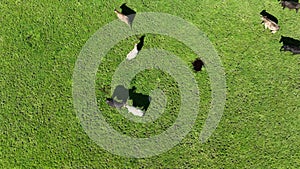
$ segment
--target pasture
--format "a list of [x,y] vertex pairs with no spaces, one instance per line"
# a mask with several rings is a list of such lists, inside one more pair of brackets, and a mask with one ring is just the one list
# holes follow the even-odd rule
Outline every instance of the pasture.
[[[112,21],[118,19],[113,9],[119,7],[124,1],[89,0],[85,1],[7,0],[1,0],[0,5],[0,125],[0,168],[300,168],[300,102],[299,55],[293,55],[289,52],[280,52],[281,45],[279,42],[281,35],[300,39],[300,14],[293,10],[283,9],[277,0],[253,1],[220,0],[212,1],[206,0],[200,1],[192,0],[186,1],[128,0],[126,4],[137,12],[161,12],[180,17],[193,24],[206,34],[214,46],[220,57],[226,73],[227,95],[225,110],[220,123],[208,142],[202,144],[198,139],[210,107],[211,95],[209,78],[205,69],[194,74],[200,93],[199,113],[194,127],[180,143],[165,153],[153,157],[140,159],[117,156],[106,151],[93,142],[84,131],[74,109],[72,91],[72,79],[74,67],[78,56],[85,43],[98,29]],[[127,120],[106,104],[105,99],[110,96],[110,86],[113,73],[137,41],[137,37],[130,37],[115,46],[102,61],[96,76],[96,95],[98,106],[107,120],[117,131],[132,137],[149,137],[160,133],[168,128],[177,117],[179,100],[178,87],[171,76],[158,70],[149,70],[139,73],[130,84],[137,87],[136,92],[146,94],[156,88],[163,89],[168,99],[164,115],[152,123],[142,124]],[[158,47],[172,52],[178,56],[192,69],[192,63],[197,56],[189,49],[175,39],[160,35],[146,34],[143,49]],[[261,25],[260,12],[264,9],[278,18],[280,30],[273,34]]]

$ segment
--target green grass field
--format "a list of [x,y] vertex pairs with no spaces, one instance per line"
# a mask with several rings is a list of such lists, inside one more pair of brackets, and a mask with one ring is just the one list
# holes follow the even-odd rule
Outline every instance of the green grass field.
[[[279,51],[281,45],[279,41],[281,35],[300,39],[300,13],[281,8],[276,0],[261,1],[257,0],[249,1],[220,0],[216,1],[173,1],[143,0],[127,0],[128,6],[139,12],[159,12],[168,13],[182,18],[194,24],[208,36],[220,56],[226,73],[227,89],[227,101],[223,116],[216,130],[206,143],[202,144],[198,139],[210,107],[210,82],[205,70],[194,75],[201,93],[200,110],[194,127],[180,143],[168,152],[148,158],[139,159],[123,157],[111,154],[94,143],[84,131],[74,109],[72,93],[72,76],[77,57],[87,40],[100,28],[117,18],[113,10],[121,5],[124,1],[87,0],[89,1],[4,0],[0,2],[0,58],[0,168],[300,168],[300,102],[299,55]],[[97,72],[96,90],[98,105],[109,123],[120,132],[132,137],[147,137],[160,133],[170,126],[176,118],[179,99],[177,88],[172,77],[158,70],[145,71],[137,75],[131,85],[138,87],[138,92],[148,94],[153,89],[162,88],[171,102],[167,103],[166,112],[164,116],[149,124],[136,124],[125,119],[105,103],[105,98],[110,96],[110,86],[113,73],[136,41],[136,37],[131,37],[114,47],[104,59]],[[165,36],[147,34],[144,48],[158,47],[171,51],[192,67],[191,63],[197,56],[176,40]],[[281,28],[277,33],[271,34],[269,30],[264,30],[259,13],[264,9],[277,17]]]

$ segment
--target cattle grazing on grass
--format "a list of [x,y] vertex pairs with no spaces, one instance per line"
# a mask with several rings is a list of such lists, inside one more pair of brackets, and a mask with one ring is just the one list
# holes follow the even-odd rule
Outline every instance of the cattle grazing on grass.
[[272,33],[276,33],[280,28],[278,24],[277,24],[273,21],[269,19],[265,16],[263,16],[261,17],[262,21],[261,23],[264,24],[266,30],[267,28],[271,30]]
[[296,9],[296,13],[298,13],[298,9],[300,8],[300,3],[293,1],[283,1],[281,0],[280,3],[282,6],[284,10],[286,7],[290,9],[291,10],[292,9]]
[[132,26],[132,23],[135,17],[136,13],[136,12],[127,6],[126,3],[123,4],[119,7],[123,10],[121,12],[116,9],[114,9],[114,11],[117,15],[118,18],[122,21],[126,23],[127,25]]
[[118,18],[122,21],[129,25],[130,25],[129,18],[125,15],[120,12],[116,9],[114,9],[114,11],[117,15]]
[[202,70],[202,68],[204,65],[203,61],[199,58],[198,58],[192,63],[193,65],[194,72],[195,70],[197,72]]
[[[136,116],[144,116],[145,112],[148,108],[150,104],[151,99],[150,96],[139,93],[136,92],[137,88],[134,86],[130,89],[129,90],[122,85],[118,85],[115,89],[113,94],[111,98],[107,98],[106,101],[106,103],[110,106],[114,108],[126,108],[128,111],[129,112]],[[132,106],[128,105],[127,100],[128,102],[128,99],[132,100]],[[122,101],[118,101],[113,98],[115,98]]]
[[131,60],[135,58],[138,54],[139,52],[137,48],[137,44],[135,44],[133,49],[127,54],[126,58],[127,60]]
[[289,51],[293,53],[294,54],[300,54],[300,47],[289,45],[283,45],[280,50],[281,51]]
[[144,35],[138,39],[140,40],[139,43],[135,44],[133,49],[127,54],[126,58],[127,60],[131,60],[135,58],[138,54],[144,45],[144,41],[145,35]]

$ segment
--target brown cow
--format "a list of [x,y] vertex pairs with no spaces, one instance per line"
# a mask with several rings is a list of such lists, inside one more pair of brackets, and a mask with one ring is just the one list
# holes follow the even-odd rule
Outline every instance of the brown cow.
[[262,20],[262,24],[264,24],[266,30],[267,28],[271,30],[272,33],[275,33],[281,28],[278,26],[279,25],[269,19],[265,16],[263,16],[261,18]]

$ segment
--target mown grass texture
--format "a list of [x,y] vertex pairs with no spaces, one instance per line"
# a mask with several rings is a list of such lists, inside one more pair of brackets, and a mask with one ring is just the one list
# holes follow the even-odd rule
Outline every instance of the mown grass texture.
[[[86,134],[82,128],[73,107],[72,92],[72,75],[76,59],[84,44],[98,29],[116,18],[113,9],[121,5],[122,1],[67,1],[5,0],[0,2],[1,17],[0,42],[0,101],[1,105],[0,124],[0,164],[1,168],[135,168],[300,168],[299,118],[299,56],[280,52],[281,44],[277,43],[282,35],[300,39],[300,16],[293,11],[282,10],[277,1],[236,1],[230,0],[206,1],[157,1],[127,0],[127,4],[138,12],[163,12],[178,16],[194,24],[207,35],[219,54],[226,72],[227,88],[227,100],[224,114],[216,130],[207,143],[201,144],[198,139],[210,105],[210,83],[205,70],[195,75],[201,95],[199,114],[193,129],[182,142],[166,153],[149,158],[139,159],[122,157],[111,154],[95,144]],[[137,38],[131,37],[114,47],[104,59],[97,74],[96,91],[99,109],[103,112],[109,123],[117,130],[127,135],[137,137],[145,137],[157,134],[169,127],[176,117],[178,94],[174,79],[166,74],[157,70],[145,71],[137,75],[132,84],[138,88],[137,92],[146,94],[154,88],[161,88],[172,101],[168,103],[165,114],[152,124],[135,124],[125,119],[104,103],[104,98],[110,95],[110,83],[114,70],[132,48]],[[148,34],[145,39],[145,48],[159,47],[174,53],[191,66],[191,62],[195,59],[196,55],[186,49],[184,45],[169,37]],[[260,24],[259,12],[264,9],[279,18],[280,31],[273,35]]]

